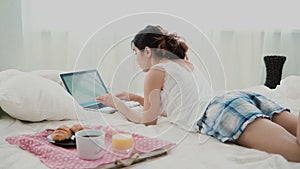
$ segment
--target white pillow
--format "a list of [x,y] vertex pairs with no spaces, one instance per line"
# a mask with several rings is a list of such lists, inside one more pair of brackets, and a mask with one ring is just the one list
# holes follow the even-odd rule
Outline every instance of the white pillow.
[[280,85],[279,84],[276,88],[276,92],[288,98],[295,99],[300,99],[300,76],[298,76],[292,75],[294,76],[289,76],[281,80]]
[[52,120],[75,119],[77,118],[76,112],[80,107],[70,94],[63,88],[58,84],[52,81],[42,77],[29,73],[23,73],[13,76],[9,78],[5,81],[0,84],[0,105],[3,110],[11,116],[18,119],[22,120],[35,122],[45,120]]
[[16,69],[6,69],[8,70],[1,71],[0,74],[0,84],[4,82],[8,79],[12,77],[23,73],[23,72],[20,71]]
[[64,72],[63,71],[57,70],[36,70],[32,71],[32,73],[43,77],[45,78],[53,81],[60,84],[62,87],[63,85],[62,81],[60,77],[60,73]]

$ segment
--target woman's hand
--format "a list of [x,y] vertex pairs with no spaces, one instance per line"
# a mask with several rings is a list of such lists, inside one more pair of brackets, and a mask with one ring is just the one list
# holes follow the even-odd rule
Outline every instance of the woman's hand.
[[131,101],[134,94],[132,94],[124,91],[122,92],[115,95],[115,96],[122,100],[126,100]]
[[142,105],[144,104],[144,98],[138,95],[132,93],[126,92],[122,92],[115,95],[115,96],[120,99],[123,100],[133,101],[138,102]]
[[117,98],[110,94],[106,94],[96,97],[96,101],[101,103],[107,106],[111,107],[116,108],[115,103]]

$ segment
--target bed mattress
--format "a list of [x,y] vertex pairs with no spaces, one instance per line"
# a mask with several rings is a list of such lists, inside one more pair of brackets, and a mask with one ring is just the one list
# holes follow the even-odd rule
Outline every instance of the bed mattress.
[[[83,110],[78,112],[78,120],[68,120],[60,121],[56,120],[37,122],[31,122],[21,121],[11,117],[1,110],[0,116],[0,168],[3,169],[43,169],[48,167],[42,163],[39,158],[15,145],[10,144],[4,140],[8,137],[23,134],[31,134],[48,129],[54,129],[63,124],[69,126],[80,123],[86,125],[91,125],[116,126],[124,128],[131,128],[138,134],[150,137],[154,137],[176,143],[175,147],[169,151],[167,155],[156,158],[132,165],[130,168],[140,169],[141,168],[160,168],[185,169],[194,168],[213,169],[217,168],[244,169],[252,168],[261,169],[271,168],[276,169],[300,169],[300,163],[289,162],[280,155],[272,154],[253,149],[245,148],[234,144],[222,143],[215,139],[198,133],[189,133],[170,123],[162,116],[158,121],[158,125],[154,126],[146,126],[129,122],[122,116],[118,113],[110,114]],[[300,104],[299,100],[295,99],[283,98],[278,95],[274,91],[270,90],[263,86],[257,86],[246,90],[254,91],[263,94],[270,98],[291,109],[293,113],[297,114]]]

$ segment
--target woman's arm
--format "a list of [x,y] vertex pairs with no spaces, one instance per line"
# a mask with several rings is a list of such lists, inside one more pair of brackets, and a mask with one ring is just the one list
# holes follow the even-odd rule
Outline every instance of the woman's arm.
[[153,69],[150,69],[145,79],[144,86],[144,104],[143,110],[142,112],[138,112],[135,110],[128,108],[123,102],[123,101],[116,97],[110,94],[103,95],[96,98],[97,101],[109,106],[114,107],[121,113],[130,121],[137,123],[143,123],[141,124],[151,125],[156,124],[158,116],[161,114],[160,107],[161,102],[160,97],[160,93],[164,83],[164,79],[165,73],[163,70],[155,68],[151,68]]
[[158,116],[162,114],[160,106],[161,106],[161,101],[160,94],[164,84],[165,74],[164,70],[157,68],[154,68],[150,69],[146,77],[145,76],[144,87],[144,106],[142,119],[142,123],[147,124],[156,124]]

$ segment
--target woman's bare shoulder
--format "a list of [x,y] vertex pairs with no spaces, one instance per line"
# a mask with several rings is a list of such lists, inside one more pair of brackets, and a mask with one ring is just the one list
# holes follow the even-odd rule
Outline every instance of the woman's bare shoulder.
[[156,67],[152,67],[148,72],[146,76],[147,77],[155,78],[159,78],[164,77],[165,73],[165,69],[163,67],[155,66]]
[[153,86],[149,88],[155,87],[153,88],[162,88],[164,83],[165,76],[165,72],[163,68],[154,67],[150,69],[147,74],[145,78],[145,85],[150,86],[148,85]]

